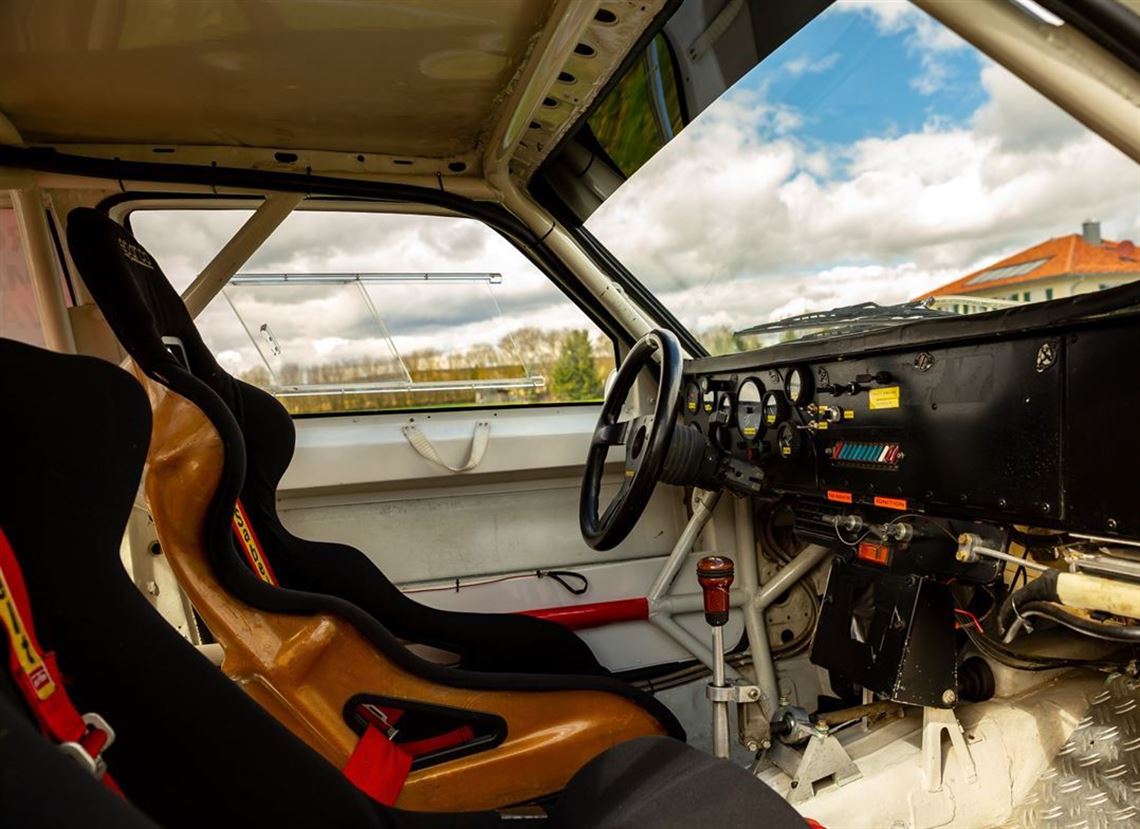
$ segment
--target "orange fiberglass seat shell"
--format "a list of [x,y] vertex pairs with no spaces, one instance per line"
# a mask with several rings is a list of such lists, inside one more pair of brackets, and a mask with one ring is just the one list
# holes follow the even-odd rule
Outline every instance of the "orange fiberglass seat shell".
[[[409,711],[442,712],[461,721],[465,715],[498,723],[487,740],[464,752],[416,761],[396,804],[403,808],[442,810],[483,809],[542,798],[559,791],[583,764],[606,748],[644,734],[684,735],[674,716],[654,698],[608,676],[476,672],[433,665],[416,657],[380,621],[340,596],[269,583],[258,577],[238,552],[230,525],[246,471],[245,442],[230,407],[200,375],[220,370],[198,338],[186,310],[149,255],[119,226],[96,211],[76,210],[69,216],[68,239],[74,261],[111,325],[131,355],[151,401],[154,417],[145,488],[162,548],[191,601],[226,653],[222,669],[286,726],[341,769],[358,743],[360,727],[351,712],[361,694],[373,695],[382,706]],[[242,403],[264,406],[266,394],[226,376]],[[161,338],[178,337],[185,351],[175,358]]]

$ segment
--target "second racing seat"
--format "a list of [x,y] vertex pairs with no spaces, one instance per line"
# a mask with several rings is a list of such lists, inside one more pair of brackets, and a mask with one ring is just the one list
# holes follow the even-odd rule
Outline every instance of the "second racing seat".
[[116,223],[92,209],[77,209],[68,216],[68,244],[83,278],[119,340],[143,371],[152,375],[168,360],[167,347],[179,349],[193,374],[216,394],[237,424],[245,450],[239,514],[235,518],[259,545],[263,560],[248,563],[285,588],[335,595],[362,609],[400,638],[458,654],[458,666],[469,670],[524,673],[607,674],[583,640],[558,624],[518,614],[454,612],[428,607],[403,594],[364,553],[348,545],[300,539],[286,529],[277,515],[276,489],[294,454],[295,432],[291,416],[270,394],[233,377],[221,368],[207,348],[181,300],[150,255]]
[[[288,457],[271,452],[275,465],[248,464],[247,445],[255,455],[292,432],[288,418],[267,394],[225,376],[199,338],[185,308],[153,260],[122,227],[93,210],[75,210],[69,218],[68,239],[74,261],[115,332],[130,353],[155,411],[145,491],[162,547],[182,587],[226,653],[222,670],[289,728],[339,768],[368,770],[391,741],[399,750],[393,761],[406,777],[406,784],[374,793],[407,808],[450,810],[489,808],[546,797],[558,792],[587,760],[609,747],[640,736],[665,734],[684,740],[684,732],[672,713],[655,698],[609,676],[537,673],[497,673],[450,668],[423,661],[405,647],[374,611],[353,602],[361,583],[373,576],[387,583],[361,553],[341,545],[312,545],[304,555],[282,557],[253,517],[253,534],[234,533],[235,501],[243,507],[241,515],[264,515],[272,506],[272,489],[245,488],[247,469],[276,482]],[[479,620],[479,614],[442,614],[458,628],[448,634],[454,641]],[[485,643],[506,650],[515,639]],[[538,621],[519,617],[500,617],[506,623]]]
[[[266,713],[196,651],[150,605],[121,565],[120,544],[144,464],[151,418],[145,395],[130,375],[99,359],[61,355],[0,339],[0,440],[6,486],[0,499],[0,805],[0,825],[16,827],[111,826],[132,829],[266,826],[296,829],[478,829],[519,825],[493,811],[433,814],[386,807],[367,797]],[[598,756],[571,780],[564,796],[538,825],[558,829],[624,827],[763,826],[772,829],[804,829],[804,822],[790,806],[744,770],[665,737],[639,739]],[[39,733],[45,706],[61,717],[96,711],[115,733],[113,742],[99,724],[85,735]],[[106,764],[106,776],[83,769],[96,766],[59,743],[74,738]]]

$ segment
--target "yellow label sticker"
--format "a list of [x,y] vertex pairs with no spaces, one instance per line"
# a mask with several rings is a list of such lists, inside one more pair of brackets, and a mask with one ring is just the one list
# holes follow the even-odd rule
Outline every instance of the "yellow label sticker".
[[752,437],[756,435],[757,431],[757,427],[746,427],[741,431],[745,437]]
[[869,393],[869,408],[872,410],[891,409],[900,407],[900,386],[889,386],[880,388],[871,389]]
[[855,416],[854,410],[848,409],[843,411],[843,420],[853,420]]
[[688,410],[692,413],[696,413],[698,407],[696,401],[691,401],[687,403]]
[[826,430],[830,427],[828,421],[822,420],[817,421],[817,430]]
[[770,414],[765,416],[766,422],[770,425],[776,424],[776,415]]
[[10,647],[16,655],[19,666],[28,679],[38,698],[42,700],[46,699],[54,693],[56,686],[28,632],[27,625],[20,612],[2,570],[0,570],[0,617],[6,629]]
[[248,519],[239,500],[235,505],[233,520],[233,528],[247,558],[258,576],[262,581],[275,585],[279,584],[270,570],[265,556],[250,526]]
[[792,451],[790,446],[781,446],[781,454],[784,456],[791,456]]
[[710,403],[705,403],[704,405],[704,409],[706,413],[711,413],[713,410],[713,405]]

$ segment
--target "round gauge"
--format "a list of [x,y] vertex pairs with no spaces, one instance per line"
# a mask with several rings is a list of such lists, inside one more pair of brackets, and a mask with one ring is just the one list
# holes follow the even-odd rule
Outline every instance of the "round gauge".
[[686,385],[684,406],[686,414],[694,415],[698,412],[701,400],[701,391],[696,382],[691,382]]
[[788,418],[790,413],[790,408],[783,393],[776,390],[765,392],[762,398],[762,406],[763,424],[770,429]]
[[731,393],[725,393],[720,396],[717,406],[714,418],[715,422],[723,425],[727,425],[731,423],[734,415],[734,402]]
[[747,440],[754,440],[763,434],[766,428],[763,418],[762,409],[762,400],[764,393],[764,385],[755,378],[747,378],[740,386],[737,394],[736,415],[737,426],[741,436]]
[[808,369],[799,367],[792,367],[785,372],[785,389],[788,398],[794,406],[802,406],[810,402],[814,392],[814,387],[812,375]]
[[781,459],[791,459],[799,452],[801,440],[800,431],[790,422],[782,422],[778,428],[776,440],[777,453]]

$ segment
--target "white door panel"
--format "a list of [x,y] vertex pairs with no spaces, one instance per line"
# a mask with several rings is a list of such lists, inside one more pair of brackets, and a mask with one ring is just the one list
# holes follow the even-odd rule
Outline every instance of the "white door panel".
[[[577,514],[581,471],[597,415],[597,406],[473,412],[469,411],[297,419],[297,452],[279,491],[281,519],[290,530],[304,537],[347,543],[364,551],[395,582],[408,582],[661,555],[669,551],[685,520],[678,489],[660,486],[633,534],[615,549],[601,555],[581,540]],[[399,429],[413,419],[449,463],[465,460],[476,419],[492,420],[491,441],[482,464],[468,473],[452,473],[423,458],[409,446]],[[617,474],[609,476],[602,497],[614,492],[620,479]]]

